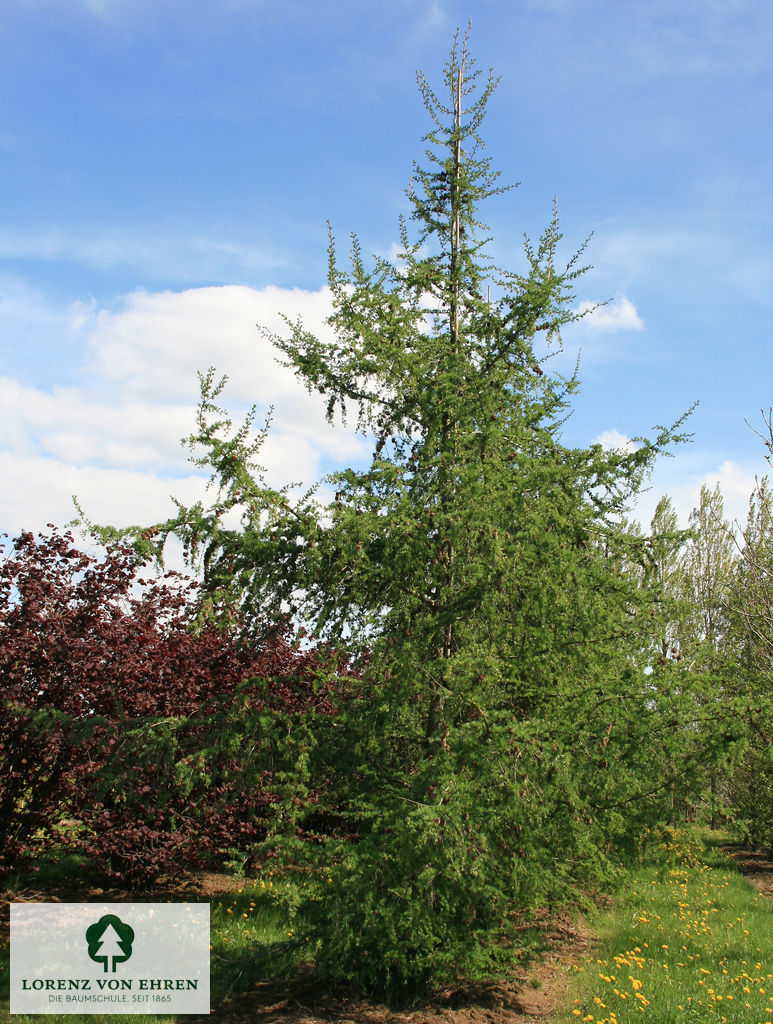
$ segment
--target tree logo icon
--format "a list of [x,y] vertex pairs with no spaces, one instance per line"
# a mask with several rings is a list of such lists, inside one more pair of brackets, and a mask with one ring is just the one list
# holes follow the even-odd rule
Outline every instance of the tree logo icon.
[[115,972],[117,963],[126,962],[132,956],[132,945],[134,938],[134,930],[117,916],[112,914],[106,914],[86,930],[85,936],[88,943],[88,955],[93,961],[103,963],[105,972]]

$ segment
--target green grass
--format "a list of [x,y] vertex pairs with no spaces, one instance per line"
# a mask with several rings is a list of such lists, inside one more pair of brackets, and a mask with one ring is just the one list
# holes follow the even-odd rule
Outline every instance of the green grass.
[[614,908],[594,923],[601,942],[595,956],[577,969],[569,1011],[560,1018],[562,1023],[627,1024],[650,1021],[660,1024],[704,1024],[715,1021],[731,1024],[765,1024],[773,1020],[773,901],[756,893],[716,847],[712,848],[698,832],[667,831],[651,860],[634,873],[625,889],[616,898]]
[[273,875],[266,871],[266,878],[243,883],[238,890],[213,902],[210,911],[211,933],[211,999],[213,1007],[252,989],[261,982],[286,978],[307,958],[307,950],[296,939],[295,929],[290,925],[285,911],[272,900],[271,891],[274,887]]
[[[290,977],[308,957],[307,948],[296,940],[294,929],[289,924],[286,914],[272,898],[276,883],[272,872],[266,870],[264,878],[241,881],[237,890],[210,901],[211,983],[211,1006],[215,1008],[253,989],[262,982]],[[51,1024],[71,1024],[79,1019],[94,1024],[139,1024],[185,1020],[185,1017],[146,1015],[61,1014],[33,1015],[9,1015],[9,948],[7,939],[0,938],[0,1020],[20,1024],[34,1024],[42,1019]],[[57,880],[66,876],[72,865],[64,858],[60,861],[47,862],[34,877],[34,884],[44,901],[46,888],[42,881],[55,887]]]

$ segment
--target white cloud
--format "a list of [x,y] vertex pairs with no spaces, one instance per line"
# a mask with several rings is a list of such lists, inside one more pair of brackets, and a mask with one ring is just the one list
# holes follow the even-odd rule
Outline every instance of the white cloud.
[[89,343],[89,370],[98,377],[118,382],[126,391],[147,397],[172,394],[186,398],[196,391],[196,372],[212,364],[232,376],[231,394],[240,401],[268,403],[290,391],[294,395],[299,389],[292,373],[277,365],[277,351],[261,335],[256,324],[276,333],[288,333],[282,314],[294,319],[299,316],[311,332],[326,332],[325,319],[331,310],[328,288],[314,292],[270,286],[260,290],[242,286],[226,286],[154,293],[140,291],[127,295],[118,311],[101,311],[96,315]]
[[628,331],[640,331],[644,329],[644,323],[633,302],[622,294],[607,305],[600,306],[589,300],[581,300],[572,311],[583,318],[565,326],[561,333],[561,349],[541,348],[542,342],[538,342],[536,350],[538,357],[549,355],[553,359],[552,368],[571,374],[579,360],[581,366],[619,358],[622,345],[621,335]]
[[[0,455],[4,484],[0,507],[0,529],[37,528],[49,521],[62,523],[73,517],[71,495],[77,493],[91,519],[121,525],[158,519],[171,513],[170,493],[187,502],[203,492],[204,480],[193,473],[180,439],[192,432],[198,393],[197,372],[212,364],[230,379],[220,403],[232,410],[236,425],[254,402],[259,408],[258,425],[271,404],[276,408],[268,439],[259,456],[271,484],[314,483],[330,465],[355,462],[367,454],[365,443],[351,428],[331,427],[325,420],[323,398],[308,393],[290,369],[277,365],[275,348],[254,327],[258,321],[273,330],[287,330],[278,311],[294,319],[300,315],[308,329],[323,334],[331,300],[326,289],[318,291],[225,287],[153,294],[142,292],[129,295],[115,312],[96,308],[93,303],[43,310],[53,325],[69,322],[85,342],[80,356],[84,364],[75,384],[47,387],[23,383],[11,375],[0,377]],[[14,306],[13,315],[23,320],[24,302]]]
[[59,331],[65,326],[70,334],[78,325],[76,313],[81,316],[87,308],[87,304],[77,303],[60,307],[53,305],[39,292],[22,281],[7,275],[0,275],[0,322],[3,328],[4,339],[12,332],[22,328],[29,330],[34,327],[35,333],[43,329],[46,333],[51,329]]
[[39,380],[68,380],[79,360],[83,344],[82,329],[89,316],[89,304],[81,302],[56,304],[37,290],[12,276],[0,274],[0,374],[13,375],[17,374],[29,382],[33,373]]
[[582,325],[588,333],[630,330],[640,330],[644,329],[644,323],[634,305],[627,297],[621,296],[609,304],[598,306],[587,300],[581,301],[574,311],[583,317]]
[[1,450],[0,455],[0,474],[3,480],[2,517],[3,529],[13,535],[23,528],[37,530],[52,522],[61,527],[77,515],[71,496],[77,494],[92,521],[122,525],[151,523],[175,512],[170,493],[185,501],[195,501],[202,489],[202,479],[192,476],[170,480],[142,470],[108,469],[85,465],[76,465],[68,460]]
[[[157,520],[173,512],[170,493],[188,503],[203,495],[204,479],[194,472],[179,441],[193,430],[198,388],[196,373],[212,364],[231,379],[221,399],[237,423],[253,402],[259,406],[258,425],[271,404],[276,408],[269,438],[260,456],[270,483],[315,482],[329,466],[356,463],[367,455],[367,445],[351,428],[331,427],[325,420],[323,399],[307,393],[291,370],[278,364],[273,346],[257,331],[256,322],[279,332],[287,331],[279,312],[293,319],[300,315],[307,329],[325,336],[331,297],[327,290],[228,287],[157,293],[134,292],[112,310],[98,308],[94,302],[47,305],[36,293],[8,287],[0,304],[0,336],[45,335],[47,346],[58,332],[63,341],[69,382],[53,385],[19,380],[12,371],[0,378],[0,530],[36,529],[51,521],[61,524],[73,517],[72,494],[78,494],[92,520],[123,525]],[[637,515],[646,526],[662,493],[671,494],[683,524],[698,501],[701,484],[720,484],[729,518],[744,520],[755,472],[765,472],[758,462],[745,466],[712,452],[694,449],[657,465],[649,491],[638,500]],[[633,441],[614,427],[594,438],[605,447],[630,451]]]
[[163,405],[127,401],[103,402],[78,387],[58,387],[50,391],[22,385],[6,376],[0,379],[0,431],[5,445],[19,452],[39,452],[45,456],[64,459],[76,465],[86,464],[133,467],[139,466],[158,467],[179,464],[179,445],[174,439],[190,429],[194,407]]
[[661,460],[655,469],[647,491],[641,494],[635,508],[634,515],[644,527],[648,528],[659,500],[665,493],[671,498],[681,527],[687,527],[690,512],[699,505],[701,487],[705,485],[712,489],[718,484],[723,497],[725,518],[732,523],[745,524],[749,500],[755,485],[755,472],[764,475],[764,466],[748,467],[727,459],[714,463],[712,453],[698,450],[690,453],[682,453],[677,458]]
[[[653,472],[635,502],[630,514],[647,531],[654,515],[657,504],[665,494],[671,498],[681,528],[687,528],[690,512],[699,505],[701,489],[704,485],[713,490],[718,483],[723,498],[725,518],[731,523],[745,524],[749,500],[755,486],[755,475],[763,476],[767,467],[764,462],[746,465],[730,459],[718,457],[716,451],[691,446],[672,458],[662,457],[656,462]],[[638,447],[635,441],[615,428],[610,428],[593,437],[592,443],[601,445],[604,450],[612,451],[633,452]]]
[[691,509],[698,505],[701,486],[705,485],[712,489],[718,484],[724,500],[725,517],[732,522],[744,525],[747,517],[750,496],[755,486],[755,473],[730,460],[725,460],[717,469],[705,472],[701,480],[694,483],[690,491]]
[[601,445],[604,450],[613,450],[628,453],[635,451],[637,447],[635,443],[628,437],[620,432],[616,429],[608,429],[594,438],[592,443]]

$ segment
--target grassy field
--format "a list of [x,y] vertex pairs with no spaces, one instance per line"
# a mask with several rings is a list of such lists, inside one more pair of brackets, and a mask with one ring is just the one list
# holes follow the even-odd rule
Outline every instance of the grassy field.
[[736,1024],[766,1024],[773,1019],[773,901],[756,893],[719,849],[717,841],[696,832],[668,831],[650,861],[637,870],[611,909],[594,924],[601,943],[592,959],[577,968],[572,1000],[560,1024],[581,1021],[585,1024],[629,1024],[648,1020],[662,1024],[703,1024],[714,1021]]
[[[655,1024],[704,1024],[715,1021],[731,1024],[765,1024],[773,1020],[773,900],[755,892],[720,849],[718,837],[699,832],[665,830],[642,865],[632,875],[611,906],[592,923],[598,942],[590,959],[576,961],[566,1009],[552,1017],[553,1024],[628,1024],[651,1021]],[[265,983],[291,977],[311,955],[270,895],[280,881],[268,870],[260,878],[235,882],[232,891],[211,897],[211,1001],[223,1020],[229,1002]],[[0,1019],[29,1024],[41,1018],[8,1015],[8,933],[0,941]],[[146,1015],[91,1015],[81,1018],[71,1015],[46,1015],[47,1022],[69,1024],[78,1019],[117,1024],[121,1020],[140,1022],[170,1021],[175,1018]],[[47,883],[56,884],[56,869],[48,868]],[[35,898],[46,899],[44,890]]]

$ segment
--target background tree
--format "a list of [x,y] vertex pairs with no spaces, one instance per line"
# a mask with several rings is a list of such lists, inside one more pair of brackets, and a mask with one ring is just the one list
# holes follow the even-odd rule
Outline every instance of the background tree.
[[670,820],[686,812],[687,802],[696,798],[700,785],[694,776],[703,758],[697,756],[694,707],[691,680],[683,680],[686,666],[684,662],[685,646],[691,640],[685,629],[691,606],[688,594],[686,556],[689,533],[678,527],[677,515],[670,497],[666,495],[659,500],[650,525],[650,532],[647,542],[647,558],[641,569],[642,584],[651,594],[651,633],[646,655],[647,669],[659,688],[671,694],[660,728],[672,732],[672,742],[664,745],[663,750],[671,759],[662,769],[669,777]]
[[[748,841],[773,851],[773,674],[773,496],[767,476],[758,481],[750,499],[747,520],[742,532],[740,560],[733,582],[732,607],[738,665],[736,681],[737,713],[746,726],[746,741],[732,780],[731,797]],[[769,452],[766,458],[770,465],[773,454],[773,432],[769,413],[764,420],[767,432],[762,438]]]
[[[753,659],[768,678],[773,678],[773,566],[771,562],[771,538],[773,534],[773,497],[768,477],[761,477],[750,498],[747,520],[743,535],[741,571],[736,578],[737,605],[741,611],[744,629],[753,653]],[[760,435],[768,451],[765,460],[773,466],[773,431],[770,414],[764,418],[767,435]]]
[[728,641],[729,620],[729,600],[735,563],[735,544],[731,527],[724,516],[724,503],[718,483],[712,492],[705,484],[701,487],[699,505],[692,511],[689,521],[691,541],[687,548],[685,561],[686,583],[689,593],[689,609],[690,621],[684,623],[685,631],[693,640],[692,648],[687,653],[698,667],[714,673],[723,661],[723,653]]
[[717,483],[713,491],[703,484],[698,505],[691,513],[689,523],[691,538],[685,554],[686,588],[685,616],[683,622],[683,653],[686,671],[694,674],[696,744],[703,752],[703,758],[696,749],[695,764],[703,762],[707,778],[710,822],[713,828],[718,824],[718,810],[725,792],[728,766],[729,743],[740,735],[734,716],[732,691],[734,671],[730,617],[730,602],[736,559],[735,540],[730,523],[725,519],[723,498]]
[[652,650],[652,678],[670,677],[672,698],[669,716],[679,740],[673,751],[672,815],[693,815],[707,805],[712,825],[716,825],[727,795],[727,781],[734,752],[743,731],[735,698],[737,655],[732,626],[731,598],[737,562],[734,534],[724,515],[722,496],[718,485],[712,490],[703,485],[698,506],[691,511],[687,530],[678,530],[676,514],[669,497],[660,500],[651,524],[650,559],[647,573],[662,585],[659,612],[653,619]]
[[[195,585],[176,576],[157,581],[143,576],[133,552],[124,546],[90,554],[76,548],[71,535],[54,532],[42,537],[21,533],[0,562],[0,874],[19,868],[29,849],[65,842],[94,859],[99,867],[133,884],[153,879],[160,871],[234,856],[249,857],[254,841],[263,839],[276,808],[275,774],[282,766],[275,756],[277,716],[282,720],[281,748],[297,709],[313,705],[322,716],[332,714],[341,695],[322,683],[323,654],[311,649],[300,651],[286,630],[279,629],[260,645],[241,642],[233,623],[229,631],[196,624]],[[57,827],[64,817],[70,825],[60,833]]]
[[653,631],[653,648],[650,655],[660,664],[681,661],[683,657],[686,590],[685,546],[688,539],[686,531],[679,529],[677,515],[670,497],[666,495],[660,499],[650,524],[650,547],[651,553],[648,565],[648,575],[655,583],[655,591],[660,597],[660,607],[656,627]]

